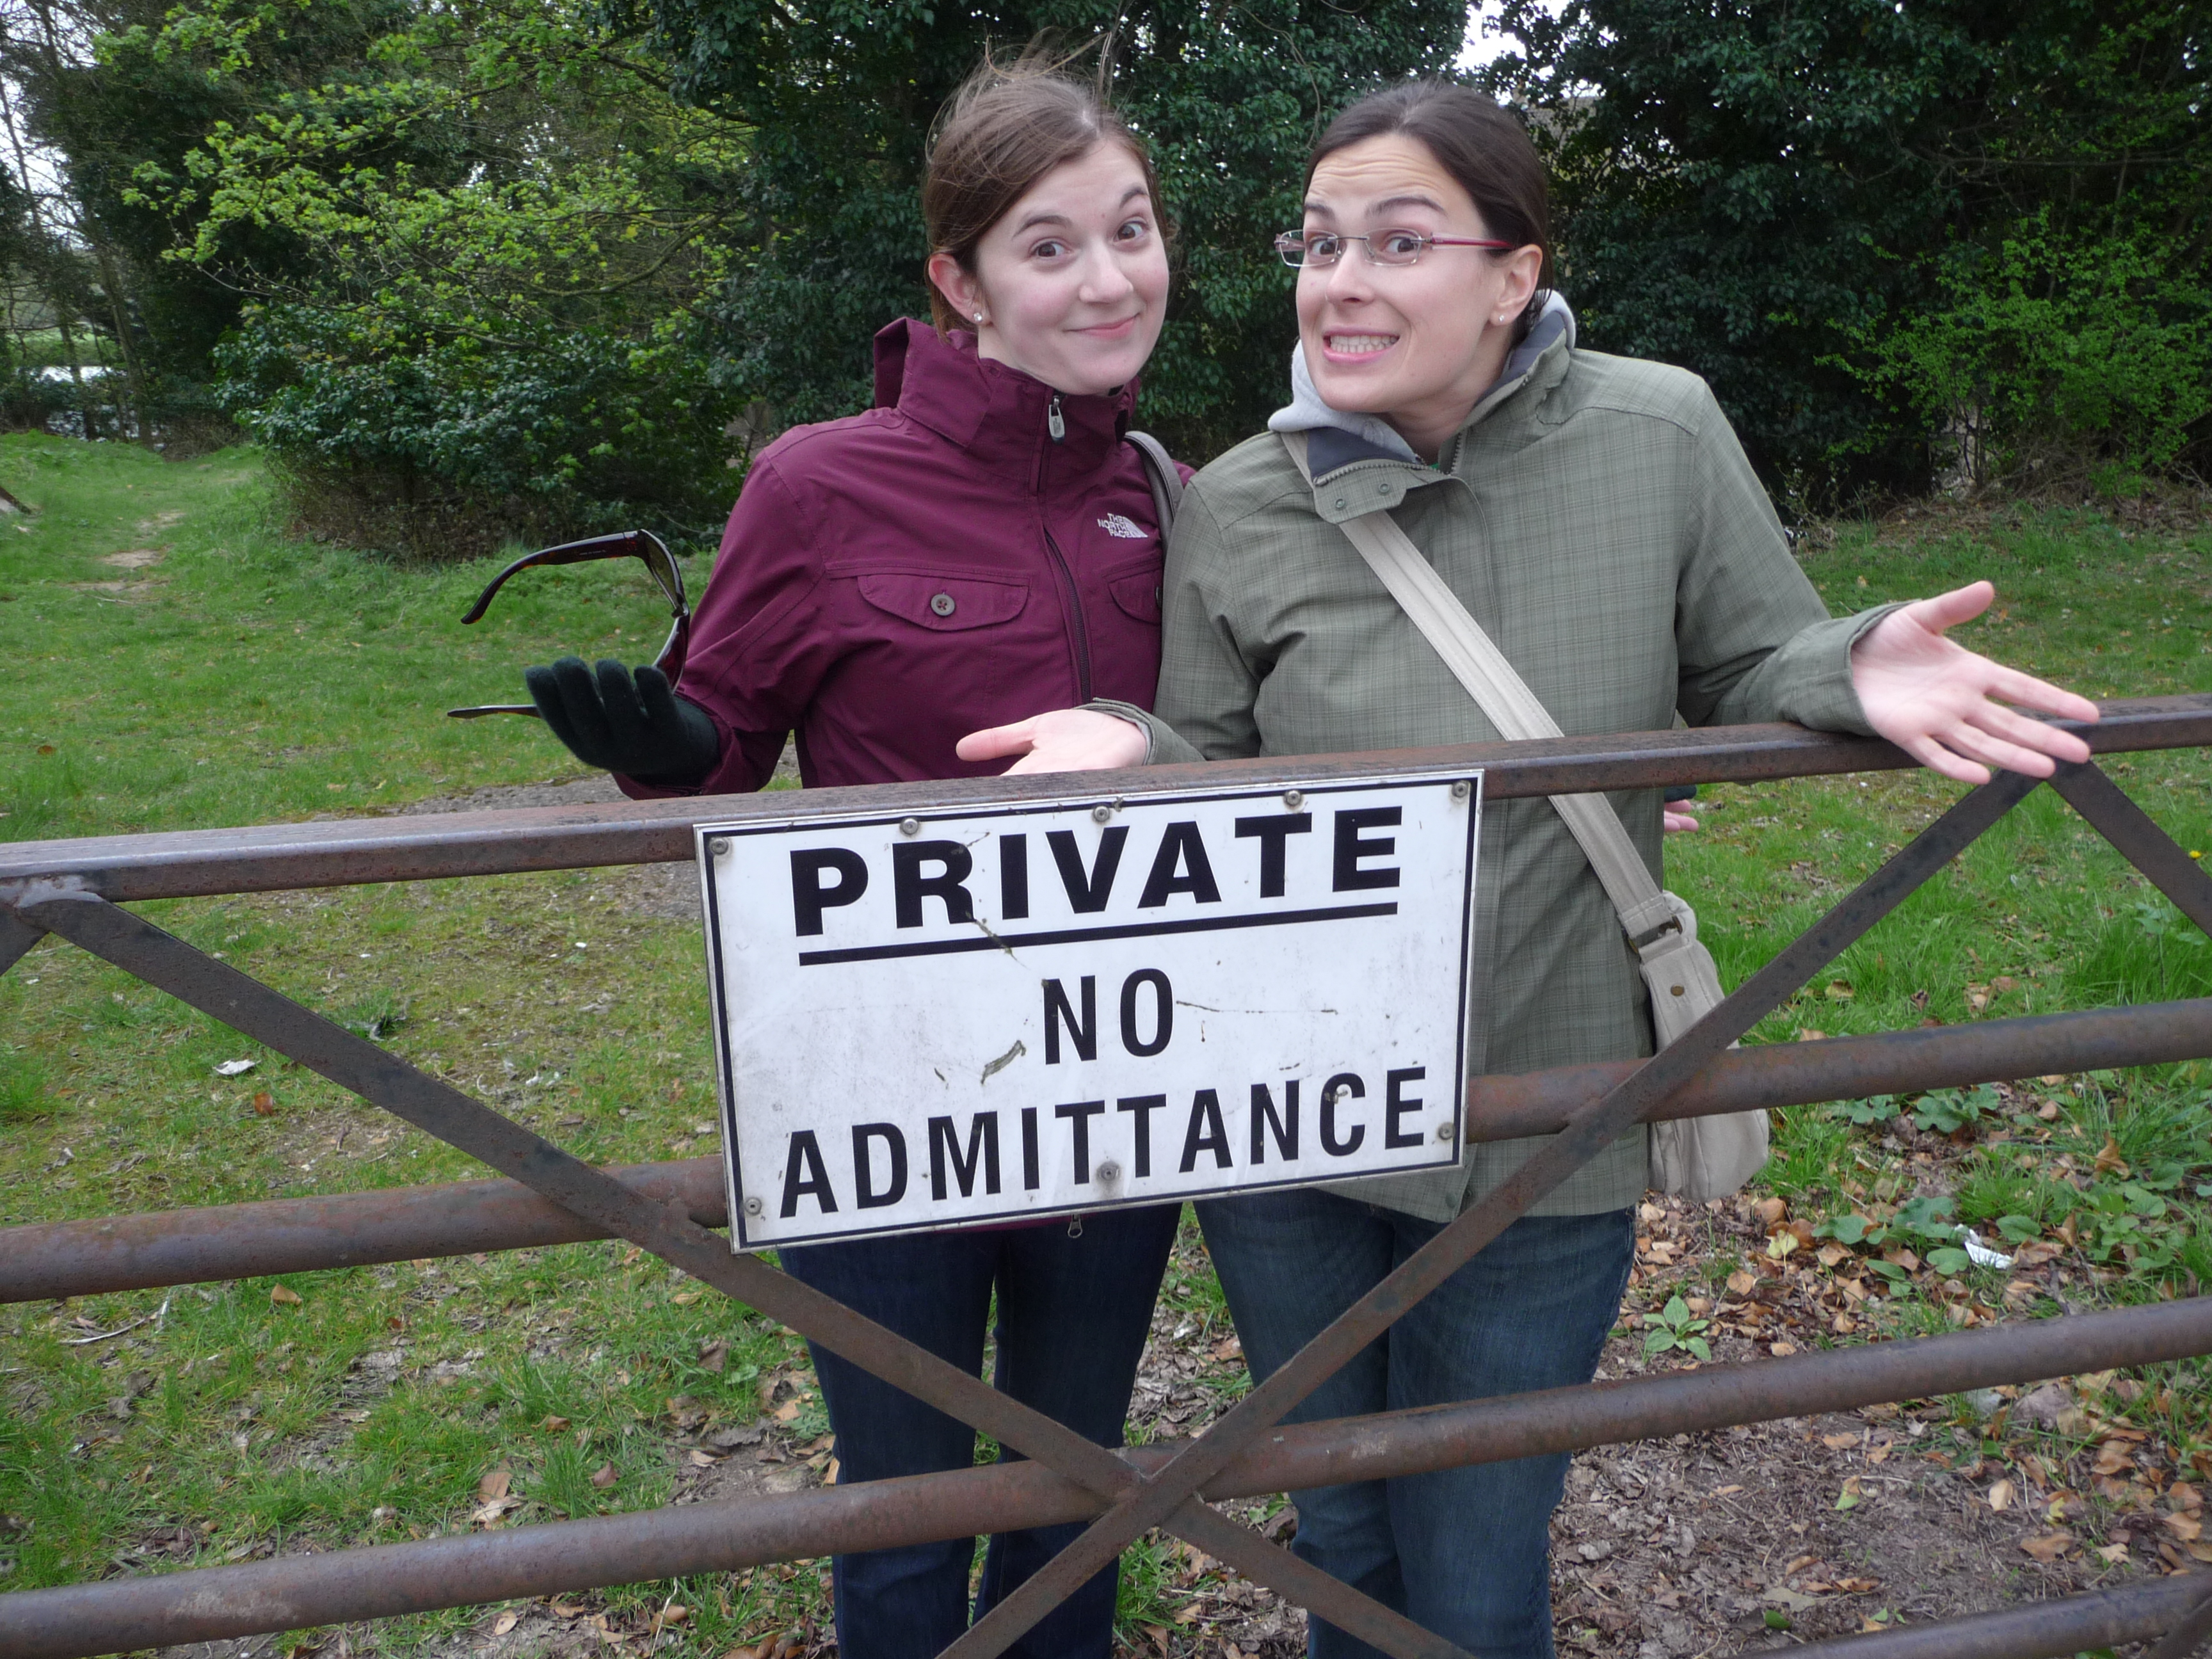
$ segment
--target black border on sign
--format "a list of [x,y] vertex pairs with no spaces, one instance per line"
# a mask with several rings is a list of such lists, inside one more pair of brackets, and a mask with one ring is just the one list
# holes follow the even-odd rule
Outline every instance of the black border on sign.
[[[1094,794],[925,811],[826,814],[730,824],[696,824],[695,849],[700,878],[731,1242],[733,1253],[1020,1224],[1079,1214],[1282,1188],[1316,1186],[1333,1181],[1457,1167],[1464,1158],[1464,1103],[1474,894],[1485,774],[1480,770],[1374,776],[1311,786],[1289,781],[1214,791],[1127,789],[1109,798]],[[1218,1194],[1134,1195],[921,1224],[910,1222],[856,1229],[824,1238],[750,1241],[747,1237],[736,1118],[736,1085],[724,1013],[728,989],[721,957],[720,918],[709,843],[713,840],[813,829],[895,826],[911,817],[924,823],[1052,815],[1103,806],[1275,799],[1295,789],[1309,799],[1389,787],[1442,787],[1464,781],[1471,786],[1462,897],[1458,1009],[1451,1087],[1452,1159],[1400,1171],[1376,1170],[1352,1176],[1313,1176],[1243,1183]]]

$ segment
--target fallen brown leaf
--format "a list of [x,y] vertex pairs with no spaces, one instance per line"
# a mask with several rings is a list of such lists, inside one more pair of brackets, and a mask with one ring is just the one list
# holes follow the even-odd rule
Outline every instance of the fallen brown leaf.
[[704,1346],[699,1352],[698,1363],[704,1369],[711,1372],[720,1373],[725,1370],[729,1346],[728,1340],[718,1339]]
[[773,1413],[775,1421],[785,1423],[792,1422],[799,1415],[800,1408],[799,1401],[793,1400],[787,1401]]
[[511,1610],[500,1614],[494,1625],[492,1633],[495,1637],[504,1636],[512,1631],[519,1622],[519,1615]]
[[2014,1500],[2015,1491],[2013,1482],[2008,1479],[2000,1479],[1987,1491],[1986,1498],[1991,1510],[2000,1513],[2009,1508]]
[[609,1462],[591,1474],[588,1480],[595,1489],[605,1490],[614,1486],[618,1479],[615,1467]]
[[272,1304],[282,1306],[298,1306],[302,1304],[303,1298],[297,1293],[281,1283],[272,1286],[269,1298]]
[[1821,1436],[1822,1444],[1832,1450],[1845,1449],[1857,1446],[1864,1437],[1855,1431],[1842,1432]]
[[1728,1289],[1732,1294],[1741,1296],[1748,1294],[1757,1285],[1757,1277],[1750,1272],[1741,1269],[1731,1273],[1726,1282]]
[[1757,1202],[1753,1207],[1753,1213],[1763,1230],[1770,1229],[1784,1219],[1787,1213],[1787,1203],[1781,1198],[1770,1196]]
[[502,1467],[489,1471],[480,1480],[477,1490],[477,1496],[480,1501],[490,1501],[506,1496],[510,1490],[512,1480],[512,1470]]
[[2108,1135],[2107,1140],[2096,1155],[2094,1167],[2097,1172],[2102,1174],[2116,1174],[2124,1179],[2130,1174],[2129,1167],[2121,1155],[2114,1139]]
[[1788,1357],[1799,1352],[1794,1343],[1783,1340],[1776,1340],[1771,1344],[1769,1351],[1772,1356],[1778,1358]]
[[2106,1441],[2100,1448],[2094,1467],[2094,1473],[2102,1475],[2116,1475],[2131,1468],[2133,1461],[2130,1448],[2124,1441],[2115,1438]]
[[559,1432],[567,1429],[571,1425],[568,1418],[555,1414],[550,1414],[540,1422],[538,1426],[546,1432]]
[[2070,1534],[2062,1531],[2055,1531],[2021,1540],[2020,1547],[2033,1558],[2046,1564],[2054,1563],[2073,1550],[2076,1542]]
[[2197,1541],[2202,1534],[2202,1522],[2191,1516],[2175,1513],[2170,1513],[2160,1517],[2162,1524],[2180,1541],[2189,1543]]
[[275,1108],[273,1096],[267,1091],[256,1091],[252,1099],[252,1108],[258,1115],[266,1116],[274,1115]]
[[496,1528],[501,1524],[503,1516],[511,1510],[522,1507],[525,1500],[518,1495],[508,1495],[495,1498],[481,1505],[472,1512],[471,1518],[472,1523],[489,1528]]

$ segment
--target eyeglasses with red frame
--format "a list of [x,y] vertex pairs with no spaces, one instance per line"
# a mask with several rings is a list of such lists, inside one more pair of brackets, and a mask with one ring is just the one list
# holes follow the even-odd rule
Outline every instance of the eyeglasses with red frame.
[[[670,603],[672,624],[666,640],[652,665],[665,675],[672,684],[679,678],[687,659],[691,617],[680,569],[666,545],[650,532],[635,530],[592,538],[542,549],[515,559],[494,577],[461,620],[464,625],[472,624],[484,617],[494,597],[510,577],[528,568],[573,564],[634,556],[642,561]],[[450,718],[471,719],[491,714],[513,714],[537,718],[539,712],[532,703],[480,706],[448,709]]]
[[1389,229],[1359,236],[1332,232],[1288,231],[1279,234],[1272,245],[1286,264],[1294,268],[1332,266],[1339,261],[1349,243],[1362,244],[1370,264],[1399,267],[1413,265],[1431,246],[1468,246],[1503,252],[1516,246],[1505,240],[1424,234],[1409,229]]

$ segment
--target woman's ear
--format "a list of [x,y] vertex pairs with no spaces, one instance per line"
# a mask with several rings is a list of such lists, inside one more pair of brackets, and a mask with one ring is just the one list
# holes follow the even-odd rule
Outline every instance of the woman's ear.
[[941,251],[930,256],[925,268],[927,278],[963,324],[977,328],[990,314],[979,283],[951,253]]
[[1509,321],[1522,314],[1537,289],[1542,270],[1543,254],[1540,248],[1532,244],[1513,251],[1501,260],[1504,280],[1498,307],[1498,316]]

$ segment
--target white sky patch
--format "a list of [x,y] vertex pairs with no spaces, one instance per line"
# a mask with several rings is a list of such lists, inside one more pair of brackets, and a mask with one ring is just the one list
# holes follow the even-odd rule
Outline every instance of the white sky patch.
[[[1516,42],[1495,32],[1498,8],[1478,3],[1469,9],[1467,31],[1461,52],[1454,66],[1463,70],[1486,66],[1513,49]],[[1542,9],[1549,15],[1557,19],[1564,7],[1565,0],[1541,0]]]

